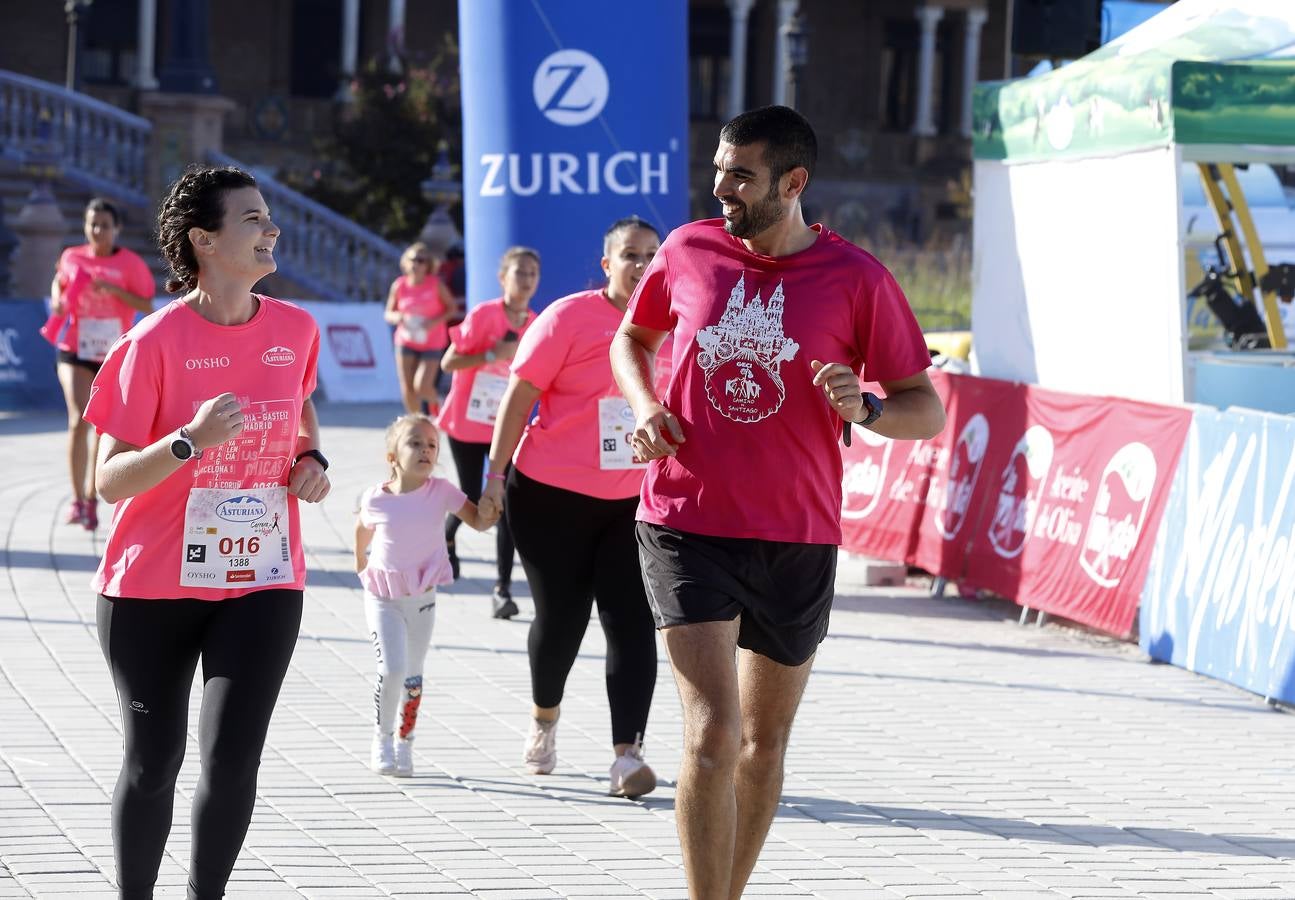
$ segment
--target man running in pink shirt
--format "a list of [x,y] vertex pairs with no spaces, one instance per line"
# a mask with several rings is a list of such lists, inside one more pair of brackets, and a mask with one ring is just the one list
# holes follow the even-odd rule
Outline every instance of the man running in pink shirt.
[[[844,421],[892,438],[924,440],[944,426],[944,409],[927,376],[929,353],[905,297],[889,272],[875,258],[821,225],[806,225],[800,202],[816,163],[817,140],[807,120],[787,107],[771,106],[744,113],[724,126],[715,158],[715,195],[723,205],[723,218],[690,223],[670,234],[639,283],[611,349],[614,374],[637,419],[632,442],[638,457],[652,461],[642,487],[637,532],[645,587],[674,671],[684,711],[684,750],[678,780],[675,816],[693,900],[740,898],[778,805],[791,726],[818,645],[827,634],[840,532],[842,462],[837,445]],[[672,376],[663,397],[653,388],[652,355],[673,333]],[[885,402],[860,390],[859,372],[883,388]]]

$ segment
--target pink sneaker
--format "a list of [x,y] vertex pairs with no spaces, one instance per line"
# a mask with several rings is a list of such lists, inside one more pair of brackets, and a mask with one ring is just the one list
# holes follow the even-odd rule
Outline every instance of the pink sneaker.
[[84,523],[85,517],[85,510],[84,501],[78,499],[72,501],[68,508],[65,518],[65,524],[80,524]]
[[83,502],[83,511],[82,524],[87,531],[96,531],[99,523],[97,512],[97,499],[88,499]]

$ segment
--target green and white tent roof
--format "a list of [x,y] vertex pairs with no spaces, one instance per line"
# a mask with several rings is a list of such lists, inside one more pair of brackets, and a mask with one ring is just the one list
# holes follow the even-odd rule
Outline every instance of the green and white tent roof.
[[1074,63],[1037,77],[979,84],[974,92],[974,157],[1012,162],[1111,155],[1169,144],[1295,146],[1295,0],[1180,0],[1159,15]]

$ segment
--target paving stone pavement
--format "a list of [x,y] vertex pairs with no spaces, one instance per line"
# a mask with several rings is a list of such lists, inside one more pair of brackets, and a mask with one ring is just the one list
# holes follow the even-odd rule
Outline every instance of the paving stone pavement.
[[[882,590],[861,587],[858,563],[843,557],[835,611],[797,722],[782,804],[747,896],[842,898],[1295,898],[1295,716],[1269,710],[1258,698],[1183,671],[1149,664],[1134,647],[1057,628],[1020,628],[1003,605],[929,599],[920,585]],[[417,896],[523,898],[686,898],[673,819],[673,785],[681,736],[677,696],[662,655],[647,755],[665,783],[641,803],[606,797],[609,734],[602,675],[604,644],[595,620],[572,675],[559,736],[560,767],[552,777],[527,777],[518,766],[529,704],[526,635],[532,608],[518,569],[520,616],[510,623],[489,619],[492,538],[463,529],[464,579],[442,594],[427,672],[413,779],[385,779],[367,771],[373,659],[351,562],[352,509],[361,488],[383,477],[381,432],[393,408],[325,405],[321,415],[335,489],[325,504],[302,514],[311,570],[304,625],[265,750],[257,810],[228,895],[260,898]],[[94,537],[59,522],[67,497],[61,416],[0,417],[0,631],[0,897],[114,896],[108,802],[121,758],[117,703],[95,636],[90,577],[100,545]],[[197,754],[192,738],[157,896],[182,897]]]

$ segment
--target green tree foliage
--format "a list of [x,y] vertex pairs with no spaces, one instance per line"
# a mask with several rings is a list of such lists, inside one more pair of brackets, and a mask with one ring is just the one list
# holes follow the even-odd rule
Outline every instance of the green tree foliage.
[[[442,140],[448,144],[450,161],[456,163],[459,158],[460,134],[458,51],[454,36],[447,34],[435,57],[425,61],[402,60],[399,72],[390,71],[384,60],[370,60],[352,82],[350,100],[338,116],[332,134],[317,146],[318,168],[291,178],[293,186],[339,213],[399,244],[415,239],[433,206],[421,194],[420,183],[430,176]],[[452,215],[459,219],[460,211],[452,208]]]

